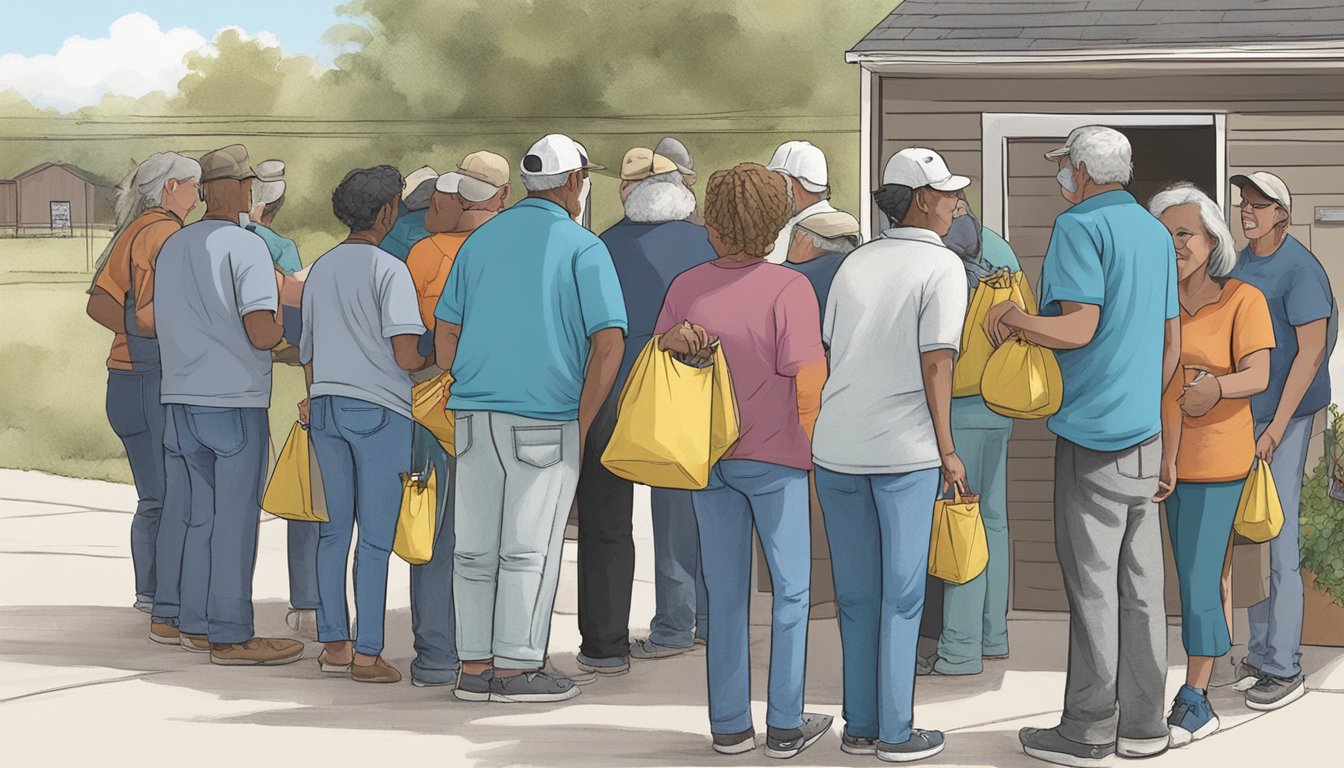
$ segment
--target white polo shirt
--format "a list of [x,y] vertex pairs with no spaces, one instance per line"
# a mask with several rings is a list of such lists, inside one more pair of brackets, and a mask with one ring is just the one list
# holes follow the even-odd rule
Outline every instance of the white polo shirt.
[[823,340],[830,349],[830,373],[824,389],[813,441],[814,462],[829,470],[849,474],[897,474],[942,466],[924,388],[920,355],[938,349],[958,350],[968,302],[964,270],[958,257],[932,231],[916,228],[894,228],[849,254],[836,274],[823,315]]
[[778,235],[774,248],[765,258],[769,263],[781,264],[786,261],[794,227],[801,220],[816,213],[831,212],[837,211],[829,201],[824,199],[801,210],[788,220]]

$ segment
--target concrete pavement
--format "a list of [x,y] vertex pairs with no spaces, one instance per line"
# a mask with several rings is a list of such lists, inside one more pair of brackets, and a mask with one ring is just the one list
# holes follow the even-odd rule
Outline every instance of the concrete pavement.
[[[761,751],[732,759],[709,751],[703,650],[659,662],[636,662],[630,674],[588,686],[580,697],[560,705],[464,705],[443,689],[362,685],[318,673],[315,643],[298,664],[275,668],[226,668],[147,640],[148,617],[133,609],[128,534],[133,488],[0,469],[0,717],[7,765],[168,762],[190,766],[356,765],[422,762],[454,766],[709,766],[774,764]],[[1018,747],[1016,729],[1057,723],[1064,679],[1067,622],[1062,615],[1014,615],[1010,622],[1012,657],[971,678],[923,678],[918,683],[916,725],[947,731],[948,749],[926,765],[1040,766]],[[1344,740],[1344,655],[1337,649],[1309,648],[1303,653],[1310,694],[1279,713],[1253,713],[1227,688],[1212,696],[1225,730],[1207,740],[1147,762],[1153,766],[1334,764]],[[798,765],[875,766],[878,761],[839,752],[840,656],[835,621],[812,621],[807,685],[809,709],[838,716],[835,732],[792,761]],[[284,524],[263,521],[255,582],[258,633],[287,635]],[[406,675],[412,657],[406,565],[394,557],[389,586],[386,657]],[[557,665],[569,666],[578,643],[572,562],[565,566],[550,645]],[[636,529],[640,552],[632,624],[647,624],[652,608],[647,494],[637,496]],[[753,636],[753,691],[757,728],[763,733],[768,634],[764,604],[757,604]],[[1180,686],[1184,672],[1178,628],[1172,627],[1169,696]]]

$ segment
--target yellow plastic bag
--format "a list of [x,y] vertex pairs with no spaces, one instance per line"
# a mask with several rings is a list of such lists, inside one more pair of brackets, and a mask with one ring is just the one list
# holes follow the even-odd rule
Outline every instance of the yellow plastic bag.
[[602,457],[602,464],[616,476],[653,487],[696,490],[707,486],[710,469],[739,438],[739,423],[730,374],[721,348],[716,349],[712,366],[698,368],[676,361],[671,354],[658,349],[659,337],[655,336],[643,349],[632,368],[620,397],[617,422],[612,437]]
[[401,473],[403,490],[393,547],[393,551],[404,560],[413,565],[425,564],[431,559],[435,536],[435,522],[436,478],[432,468],[425,473]]
[[929,574],[952,584],[963,584],[972,580],[985,570],[989,557],[986,532],[980,512],[979,496],[975,494],[962,495],[954,486],[954,499],[940,499],[935,502],[929,554]]
[[1234,519],[1234,530],[1243,537],[1255,542],[1265,543],[1279,535],[1284,521],[1283,509],[1269,465],[1257,458],[1244,484]]
[[412,392],[412,411],[415,421],[426,427],[437,439],[449,455],[455,455],[454,444],[454,431],[455,425],[453,413],[445,409],[453,378],[447,371],[414,386]]
[[981,394],[981,383],[985,366],[994,349],[984,328],[984,322],[990,307],[1005,301],[1016,301],[1027,313],[1036,314],[1036,304],[1028,283],[1021,271],[1012,273],[1001,271],[981,280],[972,295],[962,334],[960,349],[953,371],[953,397],[961,397]]
[[307,522],[328,522],[329,518],[325,511],[314,506],[311,476],[311,452],[307,427],[297,421],[292,428],[276,462],[262,499],[262,510],[284,519]]
[[[1018,332],[992,353],[986,363],[981,382],[981,394],[988,408],[999,414],[1020,419],[1038,419],[1050,416],[1058,411],[1062,403],[1063,387],[1061,371],[1053,351],[1028,342]],[[1030,299],[1029,289],[1024,279],[1013,281],[1011,300],[1030,313],[1035,314],[1034,299]]]

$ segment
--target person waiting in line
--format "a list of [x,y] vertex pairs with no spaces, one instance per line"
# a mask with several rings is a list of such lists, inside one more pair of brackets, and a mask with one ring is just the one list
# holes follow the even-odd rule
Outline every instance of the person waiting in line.
[[778,147],[766,167],[771,171],[779,173],[785,178],[790,198],[791,215],[777,236],[771,251],[765,258],[771,263],[781,264],[785,261],[792,242],[794,227],[801,219],[817,213],[836,211],[829,200],[830,192],[827,159],[821,149],[807,141],[794,140],[785,142]]
[[615,428],[618,402],[634,362],[651,339],[661,304],[672,281],[684,271],[717,258],[704,227],[685,220],[694,212],[696,202],[677,163],[646,148],[633,148],[624,156],[621,171],[624,218],[600,235],[612,257],[620,285],[630,329],[618,377],[590,429],[577,491],[579,522],[578,546],[579,590],[578,617],[582,643],[575,661],[582,670],[598,674],[620,674],[628,670],[630,657],[655,660],[685,653],[707,638],[708,616],[694,511],[689,490],[655,488],[650,490],[653,536],[655,608],[648,636],[631,640],[629,630],[631,598],[635,571],[633,524],[634,484],[611,473],[600,461]]
[[799,221],[794,230],[787,257],[784,265],[801,273],[807,278],[813,289],[820,309],[824,311],[834,277],[847,255],[858,247],[861,238],[859,224],[853,216],[842,211],[813,214]]
[[431,166],[424,166],[413,171],[406,176],[398,208],[398,217],[393,227],[378,246],[400,260],[405,261],[414,245],[431,234],[425,226],[428,206],[439,174]]
[[169,237],[160,251],[154,276],[155,319],[162,369],[161,399],[170,412],[164,440],[170,479],[184,473],[187,483],[168,482],[159,548],[181,551],[179,625],[182,648],[209,655],[212,663],[224,665],[277,665],[299,661],[305,646],[296,640],[255,637],[252,595],[261,499],[266,479],[272,358],[270,353],[282,340],[276,273],[264,240],[240,227],[240,216],[251,206],[251,187],[257,176],[244,145],[232,145],[206,154],[199,160],[206,216]]
[[[87,312],[92,319],[115,334],[108,360],[106,410],[111,427],[123,443],[139,499],[131,524],[131,546],[136,608],[152,615],[150,639],[169,644],[178,643],[177,615],[180,550],[168,549],[161,561],[156,552],[167,484],[164,448],[166,409],[160,402],[160,359],[155,327],[153,288],[157,256],[166,240],[182,228],[184,220],[197,205],[201,170],[198,161],[170,152],[151,155],[126,176],[118,188],[116,203],[117,230],[104,255],[89,293]],[[162,585],[164,592],[162,610],[154,612],[156,594]]]
[[552,612],[560,574],[564,528],[574,499],[587,434],[618,373],[627,324],[618,278],[606,245],[579,224],[590,187],[589,173],[602,167],[591,162],[583,146],[568,136],[551,133],[533,144],[519,165],[528,196],[477,229],[460,247],[436,310],[435,351],[438,365],[455,379],[447,406],[454,413],[456,454],[454,595],[461,671],[453,696],[472,702],[558,702],[580,695],[574,680],[546,666]]
[[[424,367],[427,362],[416,347],[425,329],[419,318],[414,288],[406,265],[378,247],[396,220],[402,178],[394,168],[384,165],[350,171],[332,194],[333,213],[350,230],[347,239],[321,256],[311,269],[304,288],[300,358],[305,367],[309,396],[300,406],[300,417],[311,425],[312,441],[324,482],[329,522],[321,523],[318,551],[318,639],[326,645],[318,659],[322,672],[348,674],[356,682],[387,683],[400,681],[401,673],[382,659],[388,564],[395,535],[402,492],[400,475],[409,469],[412,432],[410,372]],[[354,570],[356,633],[352,639],[346,598],[347,564],[356,522],[358,530]]]
[[748,616],[753,522],[758,533],[771,574],[773,592],[766,756],[788,759],[811,745],[829,730],[832,717],[804,712],[804,683],[811,572],[808,473],[812,466],[809,446],[826,368],[816,296],[807,280],[795,271],[764,261],[791,210],[785,178],[751,162],[713,173],[706,187],[705,218],[709,241],[719,258],[684,272],[671,283],[654,329],[662,350],[703,361],[712,354],[712,337],[719,339],[729,364],[740,420],[740,439],[712,469],[707,488],[692,493],[713,634],[707,650],[709,710],[713,750],[725,754],[741,754],[756,748],[751,706]]
[[[428,330],[421,340],[418,351],[432,359],[435,322],[434,312],[461,245],[469,235],[505,208],[509,195],[509,165],[503,157],[482,150],[465,156],[455,171],[438,176],[426,213],[424,225],[431,234],[412,247],[407,263],[418,300],[421,319]],[[435,538],[430,561],[410,568],[410,601],[416,658],[411,663],[411,682],[419,688],[455,684],[460,666],[457,652],[453,592],[454,529],[453,496],[456,461],[424,426],[415,424],[411,467],[433,466],[437,486]],[[443,370],[432,364],[410,375],[416,385],[441,374]]]
[[962,263],[939,239],[950,231],[959,191],[971,182],[951,172],[938,152],[910,147],[889,159],[873,201],[891,224],[880,237],[850,254],[837,274],[825,312],[823,337],[831,349],[831,375],[824,390],[813,450],[839,608],[844,668],[844,713],[847,720],[840,747],[847,753],[876,755],[882,760],[908,762],[936,755],[945,747],[943,733],[912,727],[918,629],[923,603],[934,505],[941,485],[966,491],[966,474],[953,440],[950,413],[952,371],[968,301]]
[[1292,200],[1288,187],[1280,177],[1263,171],[1231,178],[1241,193],[1240,217],[1243,233],[1250,241],[1240,253],[1232,277],[1258,288],[1269,302],[1276,344],[1271,352],[1269,386],[1251,400],[1257,438],[1256,456],[1270,463],[1283,507],[1284,523],[1281,532],[1270,543],[1270,589],[1268,598],[1249,608],[1249,655],[1238,665],[1236,689],[1245,693],[1248,708],[1264,711],[1279,709],[1305,694],[1300,652],[1304,604],[1303,584],[1300,573],[1300,498],[1312,425],[1317,414],[1331,402],[1331,383],[1325,362],[1333,348],[1339,318],[1328,275],[1314,254],[1290,233]]
[[1182,642],[1188,658],[1186,680],[1174,699],[1168,720],[1171,747],[1180,747],[1214,733],[1220,724],[1207,695],[1215,661],[1231,649],[1230,547],[1233,522],[1245,479],[1255,459],[1255,437],[1250,398],[1268,387],[1270,355],[1276,339],[1266,299],[1258,289],[1228,276],[1237,263],[1233,241],[1218,206],[1193,184],[1185,183],[1165,188],[1150,200],[1147,208],[1170,230],[1176,254],[1179,301],[1181,305],[1181,374],[1168,383],[1163,400],[1163,454],[1177,483],[1166,498],[1167,523],[1176,566],[1182,610]]
[[[921,625],[917,674],[964,675],[981,673],[984,659],[1000,660],[1008,656],[1009,540],[1006,495],[1008,449],[1013,421],[989,409],[978,394],[952,398],[951,415],[954,442],[966,467],[968,486],[977,493],[989,550],[989,562],[984,572],[965,584],[951,584],[932,576],[927,579],[924,609]],[[993,230],[983,226],[970,209],[962,189],[950,232],[941,240],[960,258],[971,297],[982,280],[1002,271],[1020,272],[1020,265],[1010,245]]]

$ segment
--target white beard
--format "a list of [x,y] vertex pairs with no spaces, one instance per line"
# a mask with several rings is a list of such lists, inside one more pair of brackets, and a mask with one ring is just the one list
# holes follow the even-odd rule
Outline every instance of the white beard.
[[624,205],[625,214],[632,221],[643,223],[660,223],[684,220],[694,212],[696,203],[694,195],[690,190],[674,182],[654,181],[646,181],[638,185],[629,195]]

